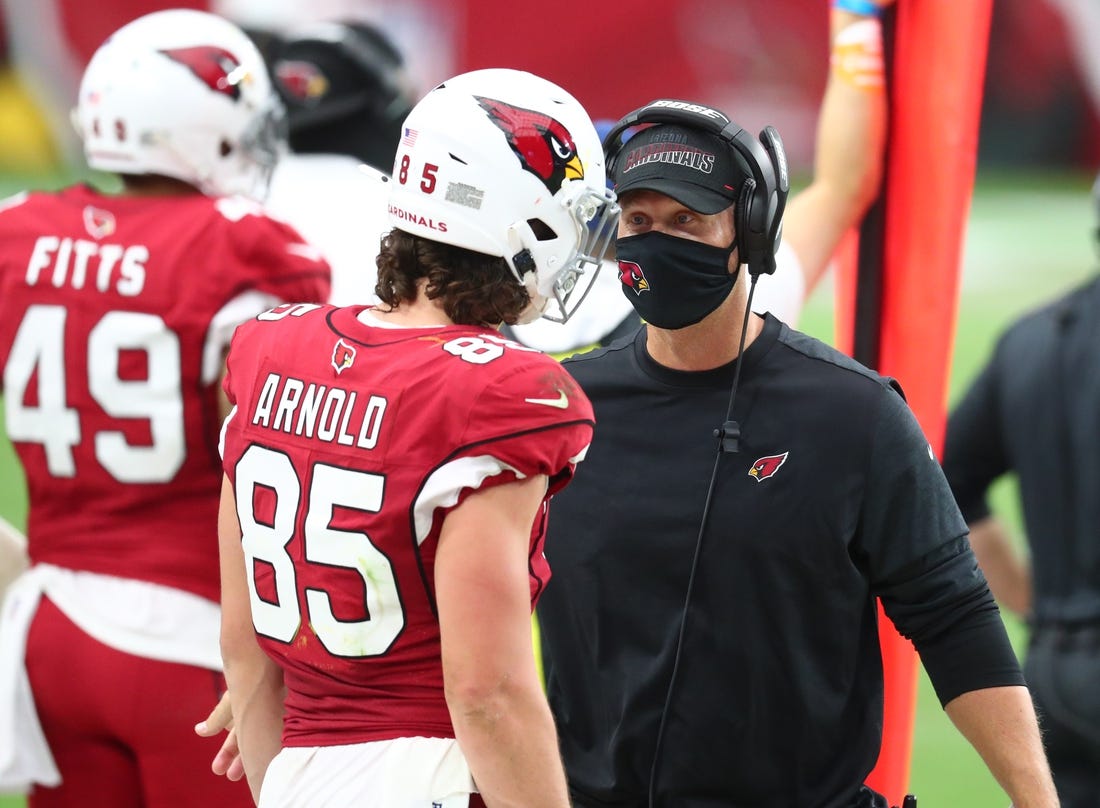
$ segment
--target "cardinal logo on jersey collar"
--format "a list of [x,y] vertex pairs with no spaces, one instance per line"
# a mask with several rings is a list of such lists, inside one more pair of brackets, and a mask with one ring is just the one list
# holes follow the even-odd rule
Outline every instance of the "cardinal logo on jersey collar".
[[757,482],[761,482],[766,479],[773,476],[785,462],[790,452],[785,452],[781,454],[761,457],[755,460],[747,474]]
[[109,211],[89,205],[83,209],[83,222],[87,232],[94,238],[98,240],[113,235],[116,229],[116,221],[114,215]]
[[348,344],[341,337],[334,345],[331,363],[338,375],[353,365],[356,355],[356,349],[352,346]]

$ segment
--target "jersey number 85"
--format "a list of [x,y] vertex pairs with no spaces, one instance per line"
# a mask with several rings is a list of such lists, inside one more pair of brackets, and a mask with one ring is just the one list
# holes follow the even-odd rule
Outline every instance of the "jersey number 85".
[[[318,463],[312,466],[308,498],[302,503],[302,485],[288,455],[254,444],[245,451],[236,467],[236,498],[254,627],[257,634],[288,644],[293,642],[302,624],[296,566],[287,548],[294,537],[300,507],[305,507],[303,540],[305,563],[356,570],[364,583],[366,620],[342,621],[334,615],[330,594],[317,588],[305,588],[305,596],[308,624],[327,651],[334,656],[350,658],[384,655],[404,628],[405,619],[392,564],[364,532],[333,529],[329,526],[335,506],[377,514],[383,505],[384,476]],[[275,601],[265,599],[257,592],[256,561],[266,562],[274,573]],[[253,506],[257,486],[275,492],[274,519],[260,521]]]

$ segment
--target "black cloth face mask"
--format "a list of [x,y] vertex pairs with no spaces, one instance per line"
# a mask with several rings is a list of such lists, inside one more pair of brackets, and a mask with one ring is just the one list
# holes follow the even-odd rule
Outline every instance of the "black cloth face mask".
[[675,330],[697,323],[719,307],[734,287],[740,268],[730,274],[727,263],[734,247],[724,248],[655,231],[649,231],[641,234],[617,239],[616,253],[623,292],[642,319],[658,328]]

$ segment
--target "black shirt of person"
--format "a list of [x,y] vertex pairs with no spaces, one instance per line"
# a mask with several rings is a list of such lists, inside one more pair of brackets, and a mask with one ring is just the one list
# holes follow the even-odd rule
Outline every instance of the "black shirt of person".
[[547,686],[574,800],[578,806],[647,806],[652,771],[657,807],[739,806],[839,808],[850,804],[877,757],[881,740],[883,685],[875,595],[903,634],[914,641],[943,703],[968,690],[1023,682],[997,610],[968,545],[966,528],[932,451],[896,384],[768,315],[762,333],[746,350],[733,414],[741,429],[739,452],[722,454],[684,634],[657,767],[653,758],[678,642],[690,569],[718,444],[713,431],[725,421],[734,363],[704,373],[673,371],[654,362],[645,351],[645,327],[635,336],[565,362],[594,405],[597,423],[592,446],[571,487],[552,501],[547,549],[553,576],[538,608]]

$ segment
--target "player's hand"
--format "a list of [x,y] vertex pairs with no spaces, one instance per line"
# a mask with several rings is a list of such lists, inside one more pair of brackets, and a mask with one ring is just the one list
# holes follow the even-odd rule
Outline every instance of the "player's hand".
[[236,736],[228,692],[225,693],[205,720],[195,725],[195,732],[202,737],[212,737],[227,729],[227,736],[212,762],[212,770],[219,776],[225,775],[230,781],[238,781],[245,775]]
[[236,735],[235,729],[230,729],[224,742],[212,762],[212,771],[218,775],[223,775],[232,781],[240,781],[245,774]]

